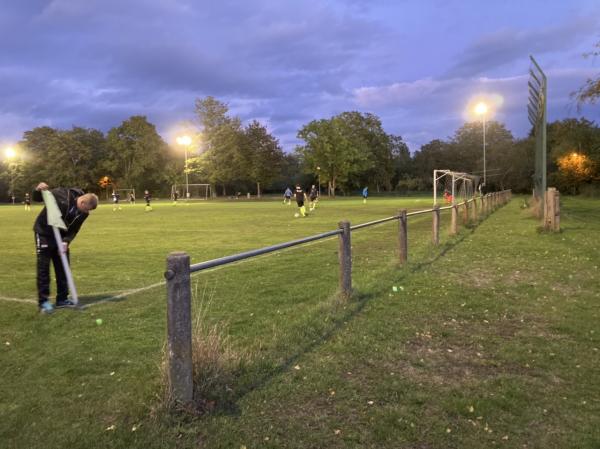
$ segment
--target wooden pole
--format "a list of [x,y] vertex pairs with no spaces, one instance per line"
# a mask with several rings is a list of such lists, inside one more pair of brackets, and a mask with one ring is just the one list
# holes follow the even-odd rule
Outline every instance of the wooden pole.
[[339,230],[340,228],[343,232],[339,236],[339,248],[338,255],[340,266],[340,272],[339,285],[340,293],[344,299],[348,299],[352,293],[352,265],[351,242],[351,238],[350,221],[342,221],[338,223]]
[[407,239],[407,209],[402,209],[399,214],[399,260],[401,264],[405,264],[407,261],[408,242]]
[[451,215],[451,221],[450,234],[452,235],[456,235],[457,233],[457,224],[458,212],[456,204],[452,204]]
[[435,205],[433,209],[432,224],[432,243],[437,246],[439,243],[440,216],[440,207],[439,205]]
[[190,257],[184,252],[173,252],[167,258],[167,269],[165,273],[167,292],[167,343],[168,363],[169,385],[171,396],[176,402],[186,405],[192,402],[193,398],[192,353],[191,297],[190,272]]

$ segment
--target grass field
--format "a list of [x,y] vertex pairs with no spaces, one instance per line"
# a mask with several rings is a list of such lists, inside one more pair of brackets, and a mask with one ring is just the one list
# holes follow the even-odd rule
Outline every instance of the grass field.
[[335,229],[342,218],[355,224],[393,215],[401,208],[416,210],[430,207],[430,198],[373,199],[365,207],[360,199],[325,200],[309,218],[293,219],[294,208],[275,201],[204,202],[185,205],[155,204],[153,212],[145,213],[143,205],[125,206],[117,213],[108,204],[93,212],[72,246],[72,264],[82,302],[90,306],[82,311],[61,310],[50,316],[38,316],[35,303],[35,259],[31,225],[39,209],[28,214],[19,207],[0,206],[0,344],[0,447],[13,448],[258,448],[483,448],[600,448],[600,294],[599,269],[600,201],[563,198],[561,234],[540,233],[518,198],[454,237],[448,237],[449,216],[443,213],[441,246],[430,245],[431,216],[409,217],[409,263],[403,267],[397,265],[397,224],[391,223],[353,232],[354,296],[346,305],[336,299],[338,268],[336,238],[268,255],[193,276],[194,308],[228,335],[234,350],[247,356],[207,398],[211,410],[198,416],[166,413],[161,407],[161,366],[165,336],[165,290],[162,284],[166,254],[176,250],[189,252],[193,263]]

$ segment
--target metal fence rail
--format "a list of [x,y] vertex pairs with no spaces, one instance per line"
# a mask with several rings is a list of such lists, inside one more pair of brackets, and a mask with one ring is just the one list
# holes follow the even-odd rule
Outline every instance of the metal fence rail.
[[210,268],[227,264],[268,253],[295,246],[329,237],[340,234],[343,232],[340,228],[339,230],[330,231],[320,234],[299,239],[258,249],[219,258],[195,264],[190,266],[190,272],[196,272]]
[[[459,203],[443,207],[437,205],[430,209],[408,212],[405,208],[396,215],[352,226],[348,221],[338,222],[338,229],[299,239],[190,265],[190,258],[186,253],[176,252],[168,256],[165,274],[167,291],[167,347],[170,385],[169,390],[176,402],[188,404],[193,400],[191,325],[191,273],[196,272],[250,258],[337,235],[339,239],[338,253],[339,267],[339,292],[343,298],[348,299],[352,293],[352,260],[351,231],[360,229],[396,220],[398,221],[399,262],[404,265],[408,259],[408,217],[432,213],[432,244],[439,245],[440,211],[450,209],[452,213],[449,234],[457,234],[458,214],[459,207],[463,207],[463,222],[466,223],[487,215],[511,199],[511,190],[488,194]],[[472,211],[471,217],[468,210]]]

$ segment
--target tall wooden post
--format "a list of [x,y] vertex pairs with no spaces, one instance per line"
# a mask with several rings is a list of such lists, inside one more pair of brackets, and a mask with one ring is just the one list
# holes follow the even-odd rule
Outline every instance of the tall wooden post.
[[440,207],[439,205],[435,205],[433,209],[432,222],[432,243],[437,246],[439,243],[440,216]]
[[340,272],[339,285],[340,293],[344,299],[348,299],[352,293],[352,265],[351,242],[351,237],[350,222],[346,221],[340,221],[337,226],[343,231],[339,236],[339,248],[338,255],[340,266]]
[[182,404],[188,404],[192,402],[193,396],[192,355],[191,295],[190,276],[190,257],[184,252],[175,252],[168,255],[165,274],[167,291],[167,343],[169,386],[172,398]]
[[407,209],[402,209],[399,214],[399,259],[401,264],[405,264],[407,261],[408,242],[407,241]]
[[557,189],[553,187],[549,187],[545,196],[545,202],[544,213],[545,217],[544,224],[544,228],[549,231],[556,232],[560,231],[560,195]]
[[458,214],[457,205],[453,203],[451,210],[451,221],[450,234],[452,235],[456,235],[457,233],[457,224]]

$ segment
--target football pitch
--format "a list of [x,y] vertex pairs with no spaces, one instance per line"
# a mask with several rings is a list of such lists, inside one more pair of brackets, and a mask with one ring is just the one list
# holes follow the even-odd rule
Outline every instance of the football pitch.
[[457,236],[448,236],[449,212],[442,213],[439,247],[431,245],[431,215],[409,216],[409,262],[401,267],[398,263],[398,223],[392,222],[352,232],[354,297],[342,303],[336,295],[338,283],[337,236],[192,275],[193,310],[210,326],[215,325],[226,335],[233,351],[244,354],[245,363],[234,367],[207,397],[202,414],[168,414],[161,408],[162,372],[166,325],[165,260],[171,251],[186,251],[194,263],[334,230],[340,220],[347,219],[354,225],[395,215],[400,209],[419,210],[431,208],[431,197],[389,198],[323,200],[307,218],[293,218],[297,208],[274,200],[244,201],[154,202],[152,212],[144,212],[144,205],[122,205],[120,212],[105,203],[90,215],[71,247],[71,265],[84,310],[60,310],[47,317],[36,313],[35,258],[32,225],[41,208],[0,207],[0,309],[0,447],[15,448],[61,447],[164,448],[448,447],[475,448],[485,447],[594,448],[600,443],[599,294],[598,282],[600,217],[598,200],[564,199],[561,234],[538,233],[537,225],[516,199],[473,225],[462,227]]

